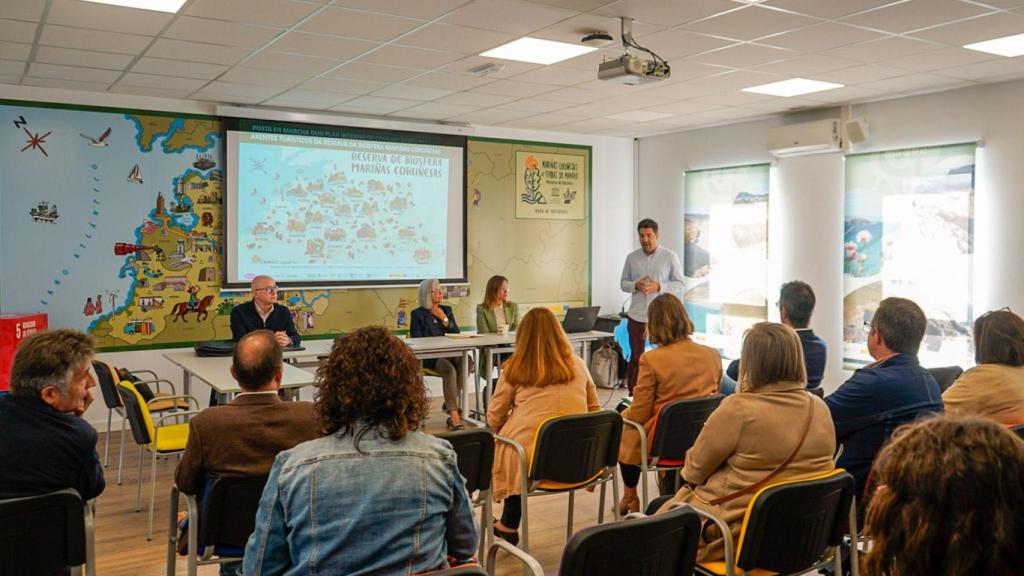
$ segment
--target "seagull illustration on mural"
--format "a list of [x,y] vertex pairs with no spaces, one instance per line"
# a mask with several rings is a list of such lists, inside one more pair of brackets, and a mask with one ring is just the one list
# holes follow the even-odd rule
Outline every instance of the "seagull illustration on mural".
[[89,146],[100,147],[106,147],[109,145],[106,141],[112,130],[110,126],[97,138],[95,138],[82,133],[79,135],[89,141]]

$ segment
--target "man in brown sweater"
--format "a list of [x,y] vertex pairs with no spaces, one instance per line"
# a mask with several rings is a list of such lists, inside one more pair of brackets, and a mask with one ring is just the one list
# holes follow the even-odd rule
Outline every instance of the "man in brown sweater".
[[201,494],[208,475],[233,476],[267,475],[277,454],[298,444],[321,436],[318,420],[312,402],[285,402],[277,394],[282,376],[282,348],[271,331],[262,329],[250,332],[239,340],[234,351],[231,374],[237,380],[242,391],[228,404],[210,407],[190,420],[188,443],[176,470],[175,483],[182,493],[195,495]]

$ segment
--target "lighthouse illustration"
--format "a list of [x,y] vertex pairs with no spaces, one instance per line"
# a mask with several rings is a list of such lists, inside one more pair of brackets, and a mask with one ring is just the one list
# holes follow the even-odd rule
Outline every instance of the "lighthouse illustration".
[[400,298],[399,305],[397,313],[396,322],[398,328],[402,328],[406,326],[407,310],[406,312],[407,303],[404,298]]

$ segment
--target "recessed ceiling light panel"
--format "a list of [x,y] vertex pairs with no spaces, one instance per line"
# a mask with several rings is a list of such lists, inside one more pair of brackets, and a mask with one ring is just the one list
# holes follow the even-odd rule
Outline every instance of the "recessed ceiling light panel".
[[964,45],[963,48],[1007,57],[1015,57],[1024,55],[1024,34],[1018,34],[1016,35],[1008,36],[970,44]]
[[524,37],[482,53],[479,56],[547,65],[552,64],[591,52],[597,48],[528,37]]
[[176,13],[187,0],[81,0],[88,2],[140,9],[171,13]]
[[745,92],[762,94],[785,97],[789,97],[818,92],[840,88],[844,86],[843,84],[819,81],[800,78],[793,78],[788,80],[750,87],[742,89]]

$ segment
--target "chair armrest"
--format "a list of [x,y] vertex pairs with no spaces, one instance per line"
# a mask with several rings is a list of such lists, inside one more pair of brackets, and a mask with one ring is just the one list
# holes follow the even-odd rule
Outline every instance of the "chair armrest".
[[495,574],[495,562],[498,550],[503,549],[521,562],[532,572],[533,576],[544,576],[544,572],[542,567],[537,560],[517,547],[501,539],[496,539],[489,548],[488,553],[487,565],[488,573],[492,576]]
[[643,425],[637,422],[624,418],[622,418],[623,423],[636,429],[640,437],[641,468],[645,471],[648,467],[648,450],[649,452],[648,441],[646,431]]
[[837,448],[837,450],[833,458],[833,463],[836,464],[842,455],[844,451],[844,444],[840,443]]
[[529,491],[528,476],[529,472],[527,468],[528,464],[525,451],[522,445],[515,440],[495,434],[494,438],[496,442],[502,442],[511,446],[517,453],[520,466],[520,485],[521,495],[525,498]]
[[198,401],[195,397],[188,395],[172,395],[168,396],[162,396],[151,400],[147,402],[147,407],[156,402],[167,401],[167,400],[186,399],[189,404],[194,406],[196,411],[198,411],[200,406]]
[[190,410],[188,411],[182,411],[165,414],[161,416],[156,420],[157,424],[154,431],[154,444],[156,441],[156,437],[159,433],[159,429],[164,426],[163,422],[168,419],[173,418],[180,418],[186,416],[190,416],[199,414],[201,410]]
[[724,545],[724,560],[726,571],[726,576],[734,576],[735,572],[735,545],[729,525],[721,518],[713,514],[696,507],[677,502],[669,508],[672,509],[681,506],[688,506],[702,518],[714,522],[722,534]]
[[155,379],[144,380],[140,380],[136,382],[132,382],[133,385],[147,384],[156,384],[157,392],[161,391],[160,390],[160,385],[165,382],[169,387],[171,389],[172,393],[176,393],[177,391],[174,383],[169,380],[161,378],[153,378]]
[[153,371],[146,369],[139,370],[131,369],[126,369],[133,374],[150,374],[154,380],[160,377]]
[[84,501],[84,509],[83,513],[86,553],[85,572],[86,576],[96,576],[95,530],[94,525],[95,499]]

